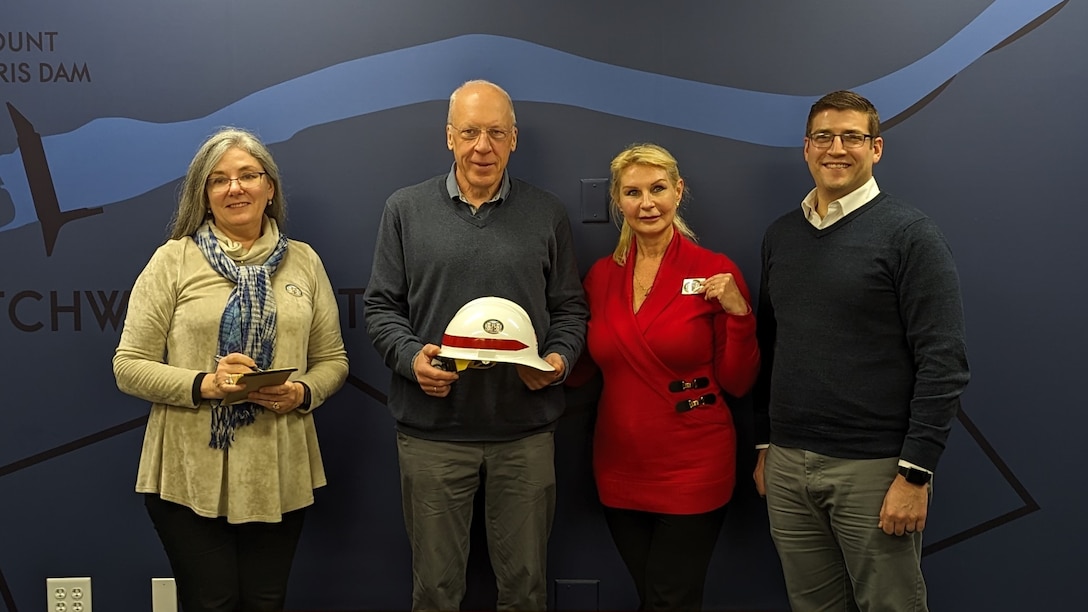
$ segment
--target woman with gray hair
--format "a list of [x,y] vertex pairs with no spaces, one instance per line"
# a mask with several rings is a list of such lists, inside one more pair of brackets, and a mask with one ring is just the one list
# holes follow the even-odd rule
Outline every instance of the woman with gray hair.
[[[170,560],[184,611],[283,610],[288,577],[307,507],[314,502],[313,490],[326,482],[311,411],[341,387],[349,371],[334,293],[319,256],[307,244],[288,239],[282,232],[286,209],[278,168],[266,146],[248,131],[227,127],[202,143],[185,177],[169,240],[157,250],[133,286],[124,327],[112,364],[120,390],[152,403],[136,484]],[[250,389],[240,375],[283,367],[297,369],[285,383]],[[237,404],[221,401],[248,391]]]

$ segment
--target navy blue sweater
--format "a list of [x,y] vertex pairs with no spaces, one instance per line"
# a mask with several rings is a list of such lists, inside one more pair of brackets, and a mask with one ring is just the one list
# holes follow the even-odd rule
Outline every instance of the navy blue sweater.
[[884,193],[826,229],[815,229],[798,209],[778,219],[767,229],[762,246],[762,274],[757,322],[764,367],[755,391],[757,440],[847,459],[867,459],[897,456],[932,471],[937,466],[969,376],[965,346],[965,332],[958,278],[949,247],[936,225],[923,213]]

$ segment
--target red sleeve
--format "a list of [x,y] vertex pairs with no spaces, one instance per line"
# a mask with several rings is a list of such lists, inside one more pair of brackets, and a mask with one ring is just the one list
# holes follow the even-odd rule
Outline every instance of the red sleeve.
[[[590,355],[587,337],[587,343],[582,353],[564,381],[565,386],[574,388],[582,386],[591,380],[599,373],[599,368]],[[602,262],[598,261],[590,270],[582,282],[591,319],[594,314],[594,300],[599,298],[604,289],[597,286],[599,281],[595,280],[600,277],[599,270]]]
[[[759,372],[760,362],[760,353],[755,331],[756,323],[754,313],[751,309],[747,315],[733,315],[723,312],[714,319],[714,362],[716,379],[723,390],[735,397],[743,396],[751,389]],[[731,273],[739,289],[747,301],[751,302],[750,293],[739,269],[731,260],[723,256],[724,264],[723,272]]]

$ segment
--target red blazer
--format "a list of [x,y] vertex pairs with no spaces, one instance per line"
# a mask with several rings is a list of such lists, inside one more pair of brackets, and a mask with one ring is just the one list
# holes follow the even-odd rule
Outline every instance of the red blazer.
[[[677,232],[664,257],[650,293],[636,315],[632,306],[632,279],[636,245],[632,246],[626,265],[621,267],[608,257],[599,260],[583,281],[590,310],[587,339],[589,355],[602,372],[604,381],[594,439],[594,471],[601,501],[605,506],[670,514],[693,514],[711,511],[729,502],[735,483],[736,438],[731,414],[720,391],[739,397],[749,391],[758,373],[759,358],[754,315],[735,316],[727,314],[716,300],[706,301],[702,295],[681,295],[682,280],[731,272],[746,299],[750,295],[738,268],[728,257],[697,246]],[[710,393],[717,394],[717,403],[678,413],[676,403]],[[671,393],[669,382],[708,377],[709,387]]]

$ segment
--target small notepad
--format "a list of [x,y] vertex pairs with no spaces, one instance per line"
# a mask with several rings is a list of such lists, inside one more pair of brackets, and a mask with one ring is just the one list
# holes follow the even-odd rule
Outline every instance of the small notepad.
[[239,403],[245,401],[249,394],[263,387],[280,385],[286,382],[292,372],[296,372],[298,368],[286,368],[241,374],[235,384],[245,385],[245,388],[229,393],[220,402],[225,405]]

